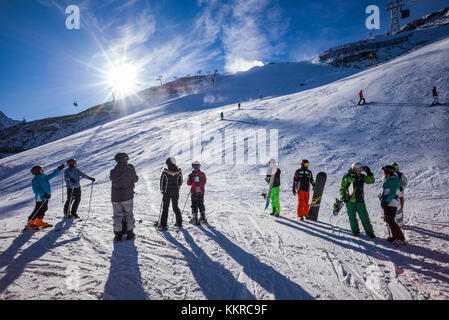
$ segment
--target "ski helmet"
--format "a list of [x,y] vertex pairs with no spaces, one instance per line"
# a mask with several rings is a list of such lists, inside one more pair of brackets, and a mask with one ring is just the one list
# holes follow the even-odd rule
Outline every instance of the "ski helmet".
[[352,170],[355,171],[360,169],[360,171],[363,166],[361,163],[357,162],[356,162],[352,164],[351,167]]
[[169,166],[172,165],[176,166],[176,159],[173,157],[171,157],[166,160],[166,164]]
[[276,160],[275,159],[271,159],[269,162],[269,164],[270,168],[274,167],[276,164]]
[[393,175],[396,171],[396,170],[392,165],[389,165],[382,167],[382,170],[388,175]]
[[309,166],[309,161],[305,159],[303,161],[302,159],[301,165],[305,167]]
[[41,174],[40,171],[43,168],[39,166],[34,166],[31,170],[31,174],[35,175],[36,176]]
[[198,169],[202,166],[201,165],[199,161],[194,161],[192,164],[192,168],[197,169]]
[[399,170],[399,166],[396,162],[391,165],[396,169],[394,170],[398,171]]
[[69,167],[72,167],[74,163],[75,164],[77,162],[76,159],[72,158],[72,159],[67,160],[67,162],[66,162]]
[[115,159],[116,162],[121,163],[127,163],[125,162],[129,160],[129,159],[128,155],[125,153],[120,153],[116,154],[114,159]]

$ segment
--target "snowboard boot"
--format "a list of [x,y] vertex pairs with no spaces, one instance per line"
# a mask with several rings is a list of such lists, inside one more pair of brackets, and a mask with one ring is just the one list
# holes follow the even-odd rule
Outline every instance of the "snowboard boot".
[[392,243],[396,240],[394,237],[390,237],[385,240],[389,242]]
[[207,220],[205,216],[205,212],[201,212],[201,216],[199,220],[200,223],[207,223]]
[[360,232],[353,232],[353,236],[358,237],[360,236]]
[[276,214],[276,210],[273,206],[272,213],[269,214],[272,216],[274,216]]
[[118,232],[114,232],[115,236],[113,240],[115,242],[121,242],[122,240],[122,231]]
[[374,233],[369,233],[371,234],[367,234],[368,237],[372,239],[375,239],[376,237]]
[[300,217],[300,221],[304,221],[304,217]]
[[135,235],[133,231],[134,230],[129,230],[126,232],[127,238],[127,240],[133,240],[135,239]]

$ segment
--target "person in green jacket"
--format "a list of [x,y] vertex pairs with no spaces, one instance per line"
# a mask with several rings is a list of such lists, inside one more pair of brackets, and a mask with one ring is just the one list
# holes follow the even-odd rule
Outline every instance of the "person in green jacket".
[[[375,179],[369,167],[361,165],[360,163],[354,163],[349,171],[343,178],[341,184],[340,193],[341,199],[347,199],[346,206],[352,232],[355,236],[359,236],[360,232],[359,225],[357,219],[357,213],[361,221],[366,234],[371,238],[375,238],[374,232],[366,207],[364,199],[364,184],[375,184]],[[352,183],[353,187],[353,193],[349,195],[349,188]],[[362,170],[366,172],[366,175],[362,174]]]

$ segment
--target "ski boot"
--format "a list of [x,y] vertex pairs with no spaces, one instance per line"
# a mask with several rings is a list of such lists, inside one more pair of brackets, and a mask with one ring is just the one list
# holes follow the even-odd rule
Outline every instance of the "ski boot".
[[199,220],[199,223],[202,224],[207,224],[207,219],[205,217],[201,217]]
[[358,237],[360,236],[360,232],[353,232],[353,236]]
[[175,223],[175,227],[182,228],[182,221],[179,221]]
[[369,233],[371,234],[367,234],[368,237],[372,239],[375,239],[376,237],[374,233]]
[[36,225],[35,224],[35,220],[30,220],[26,226],[25,227],[23,231],[27,231],[36,230],[40,228]]
[[127,238],[127,240],[134,240],[136,236],[135,235],[133,231],[134,230],[129,230],[126,232]]
[[80,219],[79,215],[76,214],[78,213],[71,213],[71,218],[74,219]]
[[398,239],[397,239],[392,242],[392,243],[394,247],[400,247],[406,245],[406,242]]
[[393,243],[396,239],[394,237],[390,237],[385,240],[388,242]]
[[43,228],[51,227],[51,225],[45,222],[44,222],[42,218],[36,218],[34,224],[40,228],[40,229]]
[[121,242],[122,240],[122,231],[118,231],[120,232],[114,232],[115,236],[113,240],[115,242]]
[[192,224],[197,225],[201,224],[200,223],[197,217],[195,216],[193,216],[190,220],[189,222]]

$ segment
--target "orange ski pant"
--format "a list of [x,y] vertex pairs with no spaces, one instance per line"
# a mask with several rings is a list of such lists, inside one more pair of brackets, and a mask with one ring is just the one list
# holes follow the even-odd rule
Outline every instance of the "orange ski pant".
[[297,213],[298,217],[301,217],[308,216],[309,212],[309,203],[310,193],[306,191],[299,190],[298,193],[298,202]]

